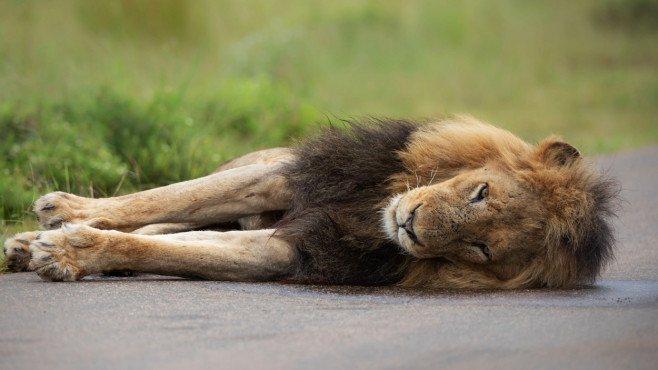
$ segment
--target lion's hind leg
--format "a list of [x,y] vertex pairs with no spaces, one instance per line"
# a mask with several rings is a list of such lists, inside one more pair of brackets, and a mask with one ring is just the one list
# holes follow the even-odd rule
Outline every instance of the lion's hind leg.
[[96,229],[84,225],[64,224],[61,229],[44,232],[30,244],[32,255],[30,266],[43,280],[62,281],[78,280],[87,275],[109,271],[128,271],[213,280],[258,281],[279,279],[291,274],[297,261],[295,249],[274,235],[274,230],[239,231],[225,232],[201,231],[164,235],[143,235]]
[[156,235],[171,234],[192,231],[207,230],[218,231],[247,230],[256,230],[272,228],[284,215],[284,211],[271,211],[240,218],[237,221],[214,224],[200,223],[163,223],[147,225],[135,230],[131,233],[146,235]]
[[144,226],[131,232],[135,234],[148,235],[162,235],[169,234],[178,233],[201,229],[206,225],[202,224],[192,223],[161,223],[157,224],[152,224]]

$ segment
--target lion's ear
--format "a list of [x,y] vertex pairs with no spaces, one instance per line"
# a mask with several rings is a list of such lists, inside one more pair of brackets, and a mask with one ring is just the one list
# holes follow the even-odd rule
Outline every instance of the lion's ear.
[[541,143],[538,150],[539,157],[546,163],[561,166],[571,165],[581,157],[580,153],[576,148],[565,142],[550,139]]

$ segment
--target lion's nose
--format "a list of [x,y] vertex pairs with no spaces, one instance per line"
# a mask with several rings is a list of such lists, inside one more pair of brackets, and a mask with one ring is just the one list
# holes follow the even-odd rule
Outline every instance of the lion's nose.
[[422,207],[422,203],[421,203],[414,208],[407,219],[404,223],[404,224],[398,226],[401,228],[406,232],[410,239],[420,246],[423,246],[423,244],[419,242],[414,230],[413,224],[415,217],[416,211],[421,205]]
[[402,227],[408,234],[416,236],[414,235],[413,224],[413,213],[406,221]]

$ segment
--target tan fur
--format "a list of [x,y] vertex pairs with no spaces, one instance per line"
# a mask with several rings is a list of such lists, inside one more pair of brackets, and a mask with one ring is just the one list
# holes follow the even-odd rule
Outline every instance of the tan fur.
[[294,251],[285,243],[273,236],[274,230],[261,230],[248,232],[238,231],[221,233],[199,231],[168,235],[153,236],[132,234],[109,230],[99,230],[83,225],[64,224],[61,229],[43,232],[31,245],[32,257],[29,267],[45,279],[57,281],[73,281],[94,273],[113,271],[136,271],[213,280],[233,280],[252,281],[276,279],[289,273],[295,256]]
[[[601,176],[571,146],[554,138],[543,141],[537,149],[505,131],[467,117],[459,117],[452,121],[423,126],[413,133],[405,149],[396,154],[408,170],[391,176],[389,189],[394,196],[382,195],[382,230],[410,256],[402,266],[399,285],[408,287],[455,288],[486,288],[557,287],[589,282],[598,274],[598,265],[581,274],[574,238],[593,222],[590,216],[597,206],[590,182]],[[225,163],[209,176],[121,197],[102,199],[90,199],[60,192],[48,194],[37,201],[35,207],[41,225],[47,232],[19,234],[5,243],[7,258],[12,270],[32,269],[46,280],[77,280],[89,274],[114,270],[125,270],[218,280],[267,280],[285,278],[295,271],[298,256],[294,246],[276,236],[275,229],[269,229],[277,220],[277,214],[289,210],[292,196],[281,170],[282,164],[297,159],[294,150],[279,148],[250,154]],[[183,231],[202,228],[212,224],[238,221],[247,232]],[[25,258],[32,250],[32,260]]]
[[[285,181],[276,171],[276,166],[255,164],[224,171],[200,178],[138,193],[114,198],[94,199],[84,198],[60,192],[48,194],[37,201],[34,208],[44,210],[38,213],[40,225],[45,229],[57,228],[64,222],[81,223],[102,229],[111,229],[125,231],[132,231],[147,225],[161,223],[195,223],[222,222],[233,221],[241,217],[273,210],[287,209],[289,196],[286,192]],[[49,208],[57,209],[57,212],[48,212]]]

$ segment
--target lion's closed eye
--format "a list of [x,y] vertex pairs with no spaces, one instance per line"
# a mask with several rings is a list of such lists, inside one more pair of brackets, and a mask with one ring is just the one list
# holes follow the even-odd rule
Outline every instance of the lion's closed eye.
[[476,203],[481,201],[489,197],[490,190],[489,189],[489,185],[488,183],[484,183],[480,185],[479,185],[471,195],[470,200],[471,203]]
[[473,243],[472,245],[480,250],[480,251],[486,258],[489,262],[491,260],[491,256],[489,246],[483,243]]

